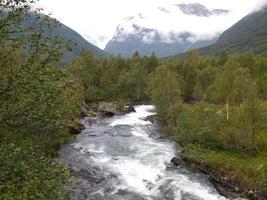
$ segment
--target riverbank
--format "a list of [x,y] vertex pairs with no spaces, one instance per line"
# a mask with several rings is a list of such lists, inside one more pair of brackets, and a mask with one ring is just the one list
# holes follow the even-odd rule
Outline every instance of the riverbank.
[[188,146],[183,148],[181,156],[187,165],[204,173],[208,175],[211,181],[214,185],[220,194],[229,198],[236,198],[241,197],[246,199],[257,200],[263,200],[267,199],[266,182],[266,176],[265,178],[266,171],[265,167],[267,163],[266,158],[266,154],[259,155],[254,157],[246,157],[241,155],[234,152],[230,152],[219,150],[213,150],[205,148],[198,146]]
[[[196,118],[196,113],[197,105],[188,105],[186,110],[188,117],[185,115],[176,117],[181,121],[177,121],[176,127],[167,127],[163,128],[163,133],[177,142],[182,145],[181,156],[184,161],[186,166],[190,167],[195,170],[201,171],[209,176],[211,181],[214,185],[220,194],[229,198],[235,198],[240,197],[253,200],[263,200],[267,199],[267,149],[267,137],[266,133],[267,127],[267,103],[263,101],[260,105],[262,116],[257,135],[257,146],[258,152],[250,155],[236,151],[224,148],[220,143],[224,142],[220,136],[221,133],[211,128],[214,124],[216,125],[218,119],[213,119],[213,114],[209,117],[207,117],[209,113],[203,114],[211,109],[207,104],[201,111],[201,118]],[[212,120],[212,126],[204,122],[208,120]],[[209,129],[214,131],[206,135],[205,135]],[[194,119],[202,120],[200,123]],[[222,126],[214,126],[218,128]],[[200,128],[197,126],[200,124]]]
[[166,199],[209,199],[220,200],[225,198],[221,197],[212,185],[202,173],[193,172],[182,167],[178,168],[171,164],[171,158],[177,155],[178,146],[172,141],[160,137],[158,125],[150,123],[151,117],[148,117],[155,114],[153,106],[135,106],[136,112],[132,112],[128,114],[106,118],[85,119],[84,122],[86,128],[82,133],[78,135],[76,140],[72,143],[67,144],[63,146],[60,152],[60,157],[80,180],[73,188],[72,195],[73,199],[87,199],[112,200],[123,199],[127,200],[140,199],[144,200],[149,199],[159,200]]

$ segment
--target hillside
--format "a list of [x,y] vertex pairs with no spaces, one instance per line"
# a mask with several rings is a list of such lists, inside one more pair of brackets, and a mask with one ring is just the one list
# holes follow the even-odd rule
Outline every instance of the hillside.
[[249,14],[223,33],[215,44],[199,49],[199,53],[202,55],[213,55],[218,54],[222,51],[226,51],[229,53],[235,53],[250,52],[258,55],[262,55],[267,54],[267,6],[265,8],[257,12]]
[[67,40],[71,40],[73,42],[72,47],[72,51],[70,52],[65,52],[63,56],[63,63],[68,63],[75,57],[79,54],[82,49],[86,49],[90,51],[95,57],[102,58],[108,56],[108,53],[101,49],[90,43],[86,40],[79,34],[72,29],[67,26],[63,24],[62,24],[55,29],[55,34],[60,37]]
[[[53,34],[65,40],[70,41],[71,41],[71,46],[72,52],[64,51],[62,59],[62,65],[67,64],[74,58],[79,54],[82,49],[86,49],[90,51],[94,56],[98,58],[102,58],[108,56],[108,53],[94,45],[89,42],[85,39],[78,33],[69,27],[61,23],[59,23],[59,25],[53,30]],[[35,14],[31,14],[30,16],[26,17],[26,18],[23,23],[24,26],[28,27],[32,25],[34,23],[36,16]]]

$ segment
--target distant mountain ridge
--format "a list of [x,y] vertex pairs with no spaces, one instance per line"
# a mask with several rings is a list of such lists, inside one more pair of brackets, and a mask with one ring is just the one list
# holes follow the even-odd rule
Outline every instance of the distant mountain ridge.
[[[109,42],[105,48],[106,51],[112,54],[119,55],[124,57],[128,57],[132,55],[136,50],[142,55],[150,55],[154,53],[159,56],[162,57],[173,55],[177,52],[183,52],[195,48],[206,46],[215,43],[217,38],[212,39],[208,40],[200,40],[196,42],[190,43],[189,38],[193,36],[187,32],[181,33],[178,35],[170,33],[169,37],[173,41],[177,42],[168,42],[162,41],[160,33],[157,30],[141,27],[133,23],[134,30],[135,28],[134,34],[128,34],[126,39],[122,41],[120,39],[120,34],[123,34],[122,29],[121,31],[119,26],[117,29],[117,34],[115,35],[113,40]],[[154,38],[150,38],[151,34]],[[142,41],[146,39],[146,42]]]
[[[193,16],[197,19],[205,18],[205,20],[211,17],[223,16],[229,14],[230,10],[216,9],[209,9],[202,4],[194,3],[189,4],[180,4],[172,5],[169,7],[158,7],[156,11],[164,20],[168,19],[168,16],[177,16],[177,21],[180,21],[174,29],[178,27],[179,31],[172,30],[168,30],[165,32],[156,28],[146,26],[147,15],[144,13],[138,13],[138,15],[125,18],[123,22],[117,26],[115,33],[112,38],[105,47],[105,51],[114,55],[120,55],[124,57],[129,57],[137,50],[142,56],[146,55],[150,55],[154,52],[160,57],[164,57],[187,51],[194,48],[199,48],[210,45],[216,42],[219,35],[200,37],[194,33],[186,30],[187,25],[181,26],[183,23],[180,18],[182,16]],[[207,35],[209,34],[207,29]]]
[[201,4],[197,3],[191,3],[187,4],[177,4],[177,5],[181,11],[185,14],[189,15],[193,15],[201,17],[208,17],[212,15],[216,15],[227,14],[231,11],[223,9],[214,9],[210,10],[206,7]]
[[[235,53],[250,52],[259,55],[267,55],[267,6],[256,12],[251,13],[242,19],[227,30],[221,35],[216,43],[206,47],[198,49],[199,54],[206,56],[219,54],[220,52],[225,51],[229,53]],[[181,58],[182,54],[175,56]]]

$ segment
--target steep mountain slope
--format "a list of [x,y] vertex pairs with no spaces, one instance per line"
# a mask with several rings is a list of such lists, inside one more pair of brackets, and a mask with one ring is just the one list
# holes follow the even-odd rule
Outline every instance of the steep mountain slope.
[[[71,52],[65,51],[63,53],[62,61],[62,65],[67,64],[80,53],[81,50],[84,49],[88,50],[96,57],[100,58],[107,57],[108,53],[101,49],[90,43],[85,39],[78,33],[69,27],[61,23],[59,23],[55,28],[52,33],[50,31],[49,33],[68,41],[72,42],[70,43],[72,51]],[[36,22],[35,21],[35,20],[37,16],[36,14],[32,14],[28,16],[24,20],[23,24],[25,27],[29,27]]]
[[56,35],[64,39],[72,41],[72,51],[70,52],[65,52],[62,59],[64,63],[68,63],[75,57],[79,54],[82,49],[85,49],[90,51],[94,56],[99,58],[103,58],[108,56],[108,53],[104,51],[90,43],[86,40],[79,34],[72,29],[67,26],[63,24],[62,24],[57,27],[56,27],[55,31],[54,31]]
[[[188,4],[178,4],[167,7],[158,7],[154,10],[149,11],[125,18],[123,22],[118,26],[113,37],[106,46],[105,50],[110,53],[116,55],[121,55],[125,57],[130,57],[136,50],[142,55],[150,55],[154,51],[158,56],[163,57],[174,55],[178,53],[184,52],[194,48],[198,48],[210,45],[216,42],[219,35],[226,29],[222,30],[213,23],[215,19],[222,20],[228,18],[231,13],[230,11],[221,9],[209,9],[202,4],[194,3]],[[160,19],[158,22],[155,16],[156,16]]]
[[198,50],[201,55],[211,55],[218,54],[222,51],[226,51],[230,53],[234,53],[249,52],[260,55],[263,54],[267,54],[267,6],[261,10],[250,14],[245,17],[238,22],[229,29],[224,32],[216,43],[212,45]]

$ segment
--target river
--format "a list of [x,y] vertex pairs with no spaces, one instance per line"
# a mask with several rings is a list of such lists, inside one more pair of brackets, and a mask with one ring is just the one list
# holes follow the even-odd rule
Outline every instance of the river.
[[219,195],[206,176],[200,173],[193,172],[182,167],[176,167],[169,161],[175,156],[179,156],[179,147],[173,142],[159,137],[159,133],[158,126],[151,123],[145,120],[146,116],[155,115],[153,106],[144,105],[134,107],[137,112],[105,119],[97,119],[93,120],[88,118],[84,119],[84,123],[86,128],[77,138],[75,142],[63,146],[60,152],[60,159],[67,164],[80,179],[76,185],[72,190],[71,198],[74,200],[225,200],[227,199]]

